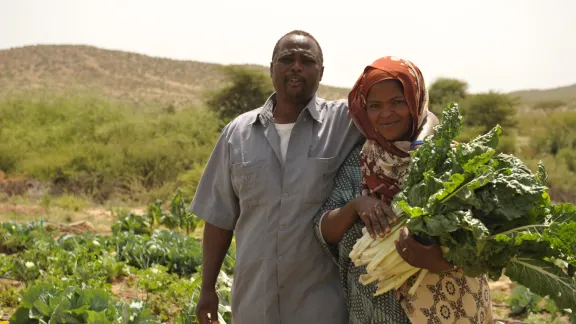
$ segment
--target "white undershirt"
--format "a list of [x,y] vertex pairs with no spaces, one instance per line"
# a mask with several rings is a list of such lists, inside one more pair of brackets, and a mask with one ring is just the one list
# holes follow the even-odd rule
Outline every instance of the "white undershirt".
[[280,142],[282,158],[283,162],[285,161],[285,158],[288,146],[289,141],[293,127],[296,123],[282,124],[277,124],[276,122],[275,126],[280,138]]

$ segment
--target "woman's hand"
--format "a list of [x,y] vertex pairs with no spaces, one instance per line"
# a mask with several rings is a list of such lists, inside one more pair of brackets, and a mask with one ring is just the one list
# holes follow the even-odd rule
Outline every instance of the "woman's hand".
[[389,206],[379,199],[367,196],[359,196],[352,201],[353,207],[356,212],[364,223],[368,232],[373,239],[377,235],[383,237],[391,231],[390,224],[397,222],[397,217]]
[[414,239],[409,233],[408,228],[404,227],[400,229],[400,234],[399,241],[396,242],[396,248],[401,257],[409,264],[414,267],[419,268],[426,269],[432,272],[442,272],[450,270],[454,268],[443,256],[443,252],[438,244],[428,245],[429,246],[423,245]]

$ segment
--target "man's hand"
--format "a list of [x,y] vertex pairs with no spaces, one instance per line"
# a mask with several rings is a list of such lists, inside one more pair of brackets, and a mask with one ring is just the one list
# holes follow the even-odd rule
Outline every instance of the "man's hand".
[[230,245],[233,234],[233,230],[226,230],[218,227],[206,222],[204,228],[202,280],[202,284],[201,291],[197,308],[197,313],[198,319],[201,324],[207,324],[218,323],[217,313],[219,301],[215,288],[219,272],[227,251]]
[[198,318],[199,324],[207,324],[218,323],[218,314],[217,314],[219,302],[218,296],[215,289],[203,289],[200,294],[199,299],[197,306],[197,310],[196,314]]
[[443,252],[438,244],[428,245],[422,245],[411,236],[407,228],[405,227],[400,229],[400,234],[399,241],[396,242],[396,248],[401,257],[409,264],[414,267],[428,270],[432,272],[442,272],[450,270],[454,268],[443,256]]
[[367,196],[359,196],[353,200],[353,207],[354,209],[365,224],[367,230],[373,239],[377,235],[383,237],[390,232],[390,224],[397,221],[397,217],[389,206],[379,199]]

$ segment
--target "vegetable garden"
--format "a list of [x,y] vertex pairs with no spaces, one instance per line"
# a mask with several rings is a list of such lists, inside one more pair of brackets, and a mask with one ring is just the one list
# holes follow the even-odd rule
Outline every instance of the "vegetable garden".
[[[163,322],[182,323],[195,323],[195,306],[200,292],[202,249],[198,239],[185,234],[193,231],[199,224],[199,219],[189,213],[179,190],[172,199],[169,212],[162,210],[162,200],[149,204],[146,214],[126,213],[111,227],[113,235],[107,236],[88,232],[78,235],[51,231],[39,222],[24,224],[12,222],[0,223],[0,261],[0,276],[24,282],[24,287],[18,293],[14,287],[8,286],[0,294],[0,306],[13,308],[9,323],[159,323]],[[235,249],[231,247],[219,276],[220,311],[221,321],[230,322],[230,300],[231,276],[234,263]],[[127,294],[113,286],[120,282],[127,287]]]

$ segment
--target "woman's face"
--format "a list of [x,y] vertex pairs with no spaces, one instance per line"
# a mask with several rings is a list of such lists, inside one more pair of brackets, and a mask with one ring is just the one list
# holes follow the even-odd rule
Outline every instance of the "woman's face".
[[412,128],[412,117],[406,100],[404,94],[402,84],[397,80],[385,80],[372,86],[367,95],[367,113],[375,130],[384,137],[387,141],[409,140],[408,136],[410,135]]

